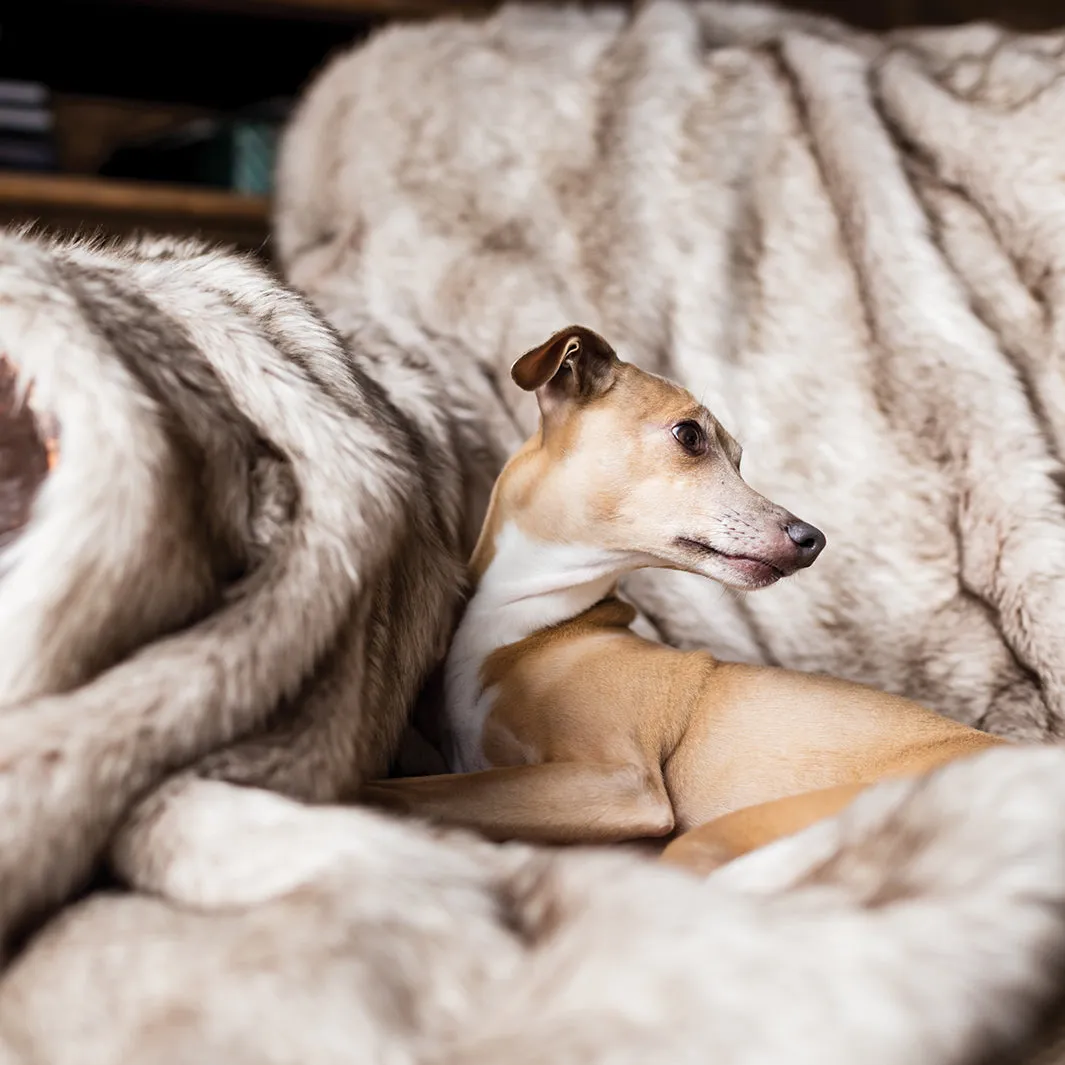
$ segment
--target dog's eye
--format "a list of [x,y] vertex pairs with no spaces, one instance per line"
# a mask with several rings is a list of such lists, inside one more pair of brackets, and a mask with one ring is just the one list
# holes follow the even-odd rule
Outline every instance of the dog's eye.
[[702,455],[707,449],[707,439],[704,430],[697,422],[685,421],[674,426],[671,433],[681,446],[692,455]]

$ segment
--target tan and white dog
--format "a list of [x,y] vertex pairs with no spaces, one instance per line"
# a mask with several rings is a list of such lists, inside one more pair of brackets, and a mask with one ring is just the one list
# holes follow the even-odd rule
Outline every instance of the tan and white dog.
[[830,677],[719,661],[706,652],[685,652],[646,640],[630,629],[636,611],[616,596],[618,579],[641,566],[691,571],[743,590],[761,589],[813,563],[826,543],[822,533],[751,489],[740,476],[741,447],[687,390],[623,362],[600,336],[576,325],[556,334],[513,364],[513,381],[538,396],[541,428],[510,460],[498,479],[471,563],[473,590],[446,665],[446,715],[452,774],[378,782],[364,789],[366,799],[423,816],[478,828],[489,836],[559,843],[620,841],[683,835],[666,849],[665,859],[704,870],[836,812],[867,786],[883,778],[912,775],[1003,742],[900,697]]

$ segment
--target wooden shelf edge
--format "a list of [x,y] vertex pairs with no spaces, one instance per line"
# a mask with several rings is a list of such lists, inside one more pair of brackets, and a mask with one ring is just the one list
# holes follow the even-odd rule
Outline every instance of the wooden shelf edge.
[[180,9],[243,15],[272,16],[310,20],[319,19],[363,20],[374,21],[382,19],[401,18],[414,20],[451,15],[483,15],[498,7],[501,0],[115,0],[117,2],[158,8],[168,6]]
[[268,197],[247,195],[202,187],[115,180],[73,175],[0,171],[0,208],[84,211],[94,214],[156,216],[161,219],[182,218],[204,222],[217,221],[269,225],[270,201]]
[[[243,0],[244,7],[253,7],[263,12],[280,13],[290,16],[312,17],[316,14],[322,16],[345,16],[355,18],[389,18],[393,17],[418,18],[487,14],[498,6],[498,0]],[[189,0],[202,3],[208,0]]]

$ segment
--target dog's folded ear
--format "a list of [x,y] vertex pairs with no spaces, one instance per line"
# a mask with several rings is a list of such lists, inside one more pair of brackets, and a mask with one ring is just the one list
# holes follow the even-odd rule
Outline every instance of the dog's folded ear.
[[537,392],[542,408],[546,399],[588,399],[607,391],[613,383],[619,360],[611,346],[595,332],[582,326],[572,326],[557,332],[544,343],[521,356],[511,367],[512,380],[523,390]]

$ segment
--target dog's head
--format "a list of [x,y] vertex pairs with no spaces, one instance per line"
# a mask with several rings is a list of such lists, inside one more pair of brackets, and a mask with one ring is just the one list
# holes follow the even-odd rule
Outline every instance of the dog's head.
[[548,540],[588,544],[633,556],[645,564],[695,572],[740,589],[759,589],[812,564],[826,544],[824,534],[750,488],[740,474],[741,447],[704,406],[680,386],[621,361],[607,342],[589,329],[575,326],[559,332],[517,360],[510,371],[516,385],[537,395],[541,413],[541,431],[514,459],[508,494],[521,506],[524,521],[535,521],[535,535]]

